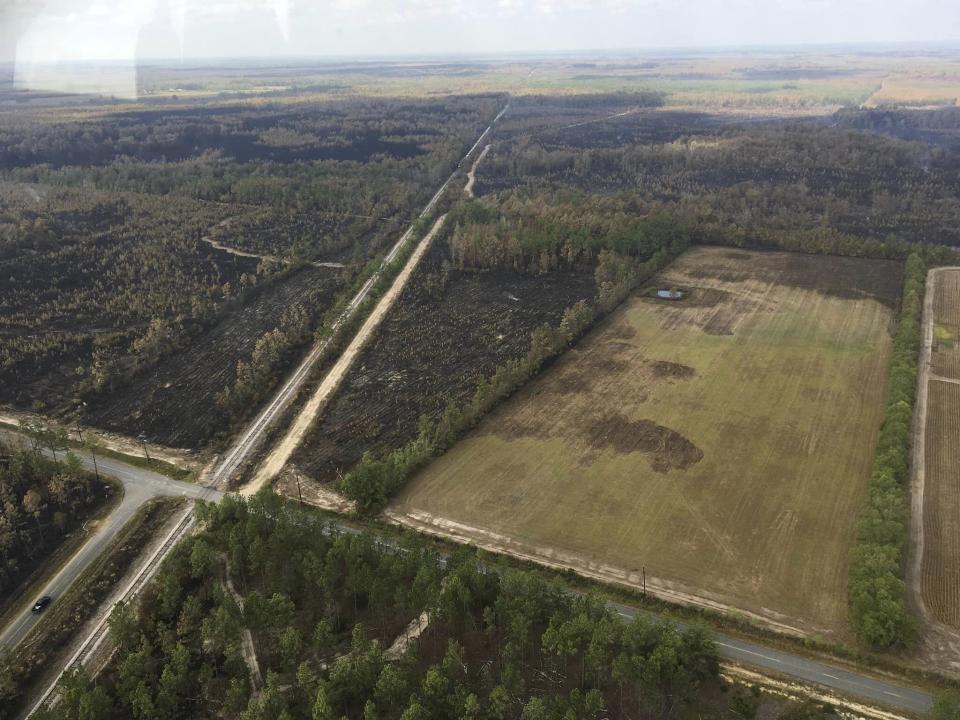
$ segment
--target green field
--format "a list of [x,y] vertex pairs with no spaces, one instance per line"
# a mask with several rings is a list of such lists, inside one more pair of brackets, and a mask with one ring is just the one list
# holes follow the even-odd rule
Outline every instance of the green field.
[[890,349],[892,312],[899,294],[901,267],[893,262],[699,248],[686,253],[658,279],[659,286],[687,288],[689,297],[676,303],[640,296],[631,299],[548,370],[481,423],[476,430],[418,476],[390,510],[391,516],[426,530],[574,568],[601,577],[639,584],[644,567],[649,587],[674,598],[737,609],[779,625],[825,636],[846,632],[846,573],[856,518],[863,502],[881,418]]

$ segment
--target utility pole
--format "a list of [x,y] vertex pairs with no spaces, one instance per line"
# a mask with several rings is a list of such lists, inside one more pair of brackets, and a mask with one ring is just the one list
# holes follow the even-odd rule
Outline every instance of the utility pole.
[[304,503],[303,502],[299,473],[294,471],[294,476],[296,480],[300,505],[302,507]]
[[642,569],[642,580],[643,592],[643,596],[646,597],[646,579],[645,566],[643,566]]
[[[98,466],[95,450],[95,445],[92,441],[89,447],[92,457],[95,470],[95,474],[98,481],[100,481]],[[81,428],[78,422],[76,426],[76,431],[78,435],[81,445],[84,445]]]
[[141,442],[146,458],[148,467],[150,467],[152,463],[148,450],[145,433],[139,433],[138,438]]

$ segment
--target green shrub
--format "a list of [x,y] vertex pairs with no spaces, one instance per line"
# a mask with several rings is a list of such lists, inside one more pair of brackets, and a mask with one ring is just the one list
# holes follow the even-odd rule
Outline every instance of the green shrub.
[[906,645],[915,637],[916,627],[905,600],[905,584],[902,577],[909,522],[908,495],[913,414],[921,337],[922,303],[926,266],[920,254],[915,251],[907,257],[899,325],[894,340],[886,408],[877,448],[867,502],[860,516],[848,583],[848,598],[851,621],[860,641],[877,648],[887,648]]

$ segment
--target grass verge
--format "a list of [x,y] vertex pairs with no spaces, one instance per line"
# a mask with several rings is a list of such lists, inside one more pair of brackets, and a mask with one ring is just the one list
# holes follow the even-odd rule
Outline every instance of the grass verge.
[[[107,457],[127,464],[156,472],[176,480],[191,482],[195,480],[197,473],[193,470],[182,468],[162,460],[152,458],[148,461],[145,457],[125,453],[99,445],[95,449],[98,457]],[[0,428],[23,435],[22,429],[17,425],[0,421]],[[74,440],[67,440],[70,449],[89,449],[85,444]]]

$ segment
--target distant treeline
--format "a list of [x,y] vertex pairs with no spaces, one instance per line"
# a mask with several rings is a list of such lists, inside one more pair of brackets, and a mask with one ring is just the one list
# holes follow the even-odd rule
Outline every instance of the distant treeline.
[[657,202],[643,203],[631,194],[589,194],[569,189],[538,192],[517,189],[462,203],[449,215],[456,228],[450,241],[453,260],[460,269],[509,269],[537,273],[573,265],[593,266],[604,249],[629,257],[646,257],[680,232],[691,244],[710,244],[760,249],[774,249],[803,253],[904,260],[916,247],[931,264],[948,263],[956,254],[952,248],[937,244],[919,246],[893,234],[880,238],[865,238],[829,227],[775,229],[714,222],[684,208]]
[[[909,241],[960,245],[960,153],[918,142],[909,142],[877,134],[812,123],[717,124],[708,131],[701,120],[691,125],[688,135],[679,134],[668,141],[614,144],[603,123],[576,128],[578,137],[530,134],[497,142],[478,170],[477,190],[481,195],[505,189],[525,189],[535,193],[563,188],[608,195],[627,193],[646,209],[654,207],[682,215],[717,235],[789,233],[828,230],[867,239],[883,239],[894,234]],[[636,124],[656,123],[656,113],[637,117]],[[598,137],[596,146],[589,145],[592,132]],[[626,133],[640,133],[632,126]]]

